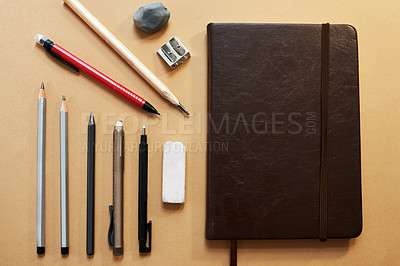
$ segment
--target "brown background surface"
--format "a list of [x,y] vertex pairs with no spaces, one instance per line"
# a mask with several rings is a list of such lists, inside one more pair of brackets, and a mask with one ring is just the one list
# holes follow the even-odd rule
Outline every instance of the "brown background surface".
[[[398,242],[400,235],[399,188],[400,184],[398,163],[400,142],[397,132],[400,128],[398,121],[400,93],[398,89],[400,82],[400,36],[396,33],[400,25],[398,11],[400,6],[397,1],[287,1],[163,1],[172,14],[167,28],[149,36],[133,28],[132,16],[138,7],[152,1],[96,1],[82,0],[83,4],[157,75],[167,84],[179,99],[192,113],[191,118],[186,118],[152,89],[99,37],[61,1],[13,1],[1,0],[0,17],[2,41],[0,45],[2,90],[1,94],[0,181],[0,265],[44,264],[49,265],[73,264],[176,265],[227,265],[229,261],[229,241],[206,241],[205,236],[206,186],[205,168],[207,60],[206,25],[210,22],[350,23],[358,29],[360,66],[364,232],[360,237],[351,241],[331,240],[323,244],[316,240],[260,241],[239,241],[238,261],[240,265],[301,265],[338,264],[392,265],[399,263]],[[125,252],[122,258],[115,258],[107,244],[108,206],[112,201],[112,123],[117,119],[124,119],[126,127],[125,208]],[[34,37],[38,32],[44,35],[148,100],[164,115],[160,118],[151,117],[107,90],[83,74],[78,75],[61,66],[45,54],[44,50],[35,44]],[[46,196],[46,253],[44,257],[36,256],[36,220],[37,96],[41,80],[45,82],[47,97]],[[148,126],[149,152],[149,195],[148,216],[153,222],[153,248],[151,254],[141,257],[138,252],[137,227],[137,185],[139,128],[143,122]],[[169,140],[183,141],[187,146],[186,203],[180,206],[162,204],[161,187],[162,144]],[[59,154],[59,110],[61,98],[64,93],[69,105],[69,186],[70,255],[64,259],[60,253]],[[87,118],[90,111],[95,113],[97,123],[95,255],[91,259],[86,257],[86,130]],[[191,52],[192,57],[186,64],[171,72],[155,51],[173,36],[177,36]]]

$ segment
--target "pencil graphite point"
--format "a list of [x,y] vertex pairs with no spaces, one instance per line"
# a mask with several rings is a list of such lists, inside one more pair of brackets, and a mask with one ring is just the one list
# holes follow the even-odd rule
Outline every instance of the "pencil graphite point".
[[41,86],[41,87],[39,91],[39,97],[38,95],[39,99],[42,98],[46,98],[46,93],[44,89],[44,84],[42,81]]
[[62,98],[62,99],[60,111],[67,112],[68,112],[68,109],[66,99],[64,95]]
[[189,113],[184,106],[180,103],[179,102],[178,108],[180,108],[185,114],[190,115]]

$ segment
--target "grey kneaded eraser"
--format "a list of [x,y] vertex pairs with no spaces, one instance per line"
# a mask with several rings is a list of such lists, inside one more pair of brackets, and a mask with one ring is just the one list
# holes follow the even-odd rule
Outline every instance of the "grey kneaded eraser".
[[169,141],[164,144],[163,151],[163,163],[162,186],[162,201],[165,203],[185,203],[185,179],[186,157],[186,150],[185,145],[181,142]]
[[170,17],[170,13],[162,3],[158,2],[152,4],[146,5],[139,8],[134,15],[133,19],[136,26],[141,30],[147,33],[154,33],[160,30],[167,24]]

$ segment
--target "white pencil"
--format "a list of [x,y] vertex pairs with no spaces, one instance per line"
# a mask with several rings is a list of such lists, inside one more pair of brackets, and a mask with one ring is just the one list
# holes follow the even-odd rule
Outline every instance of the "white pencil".
[[179,108],[189,116],[189,113],[167,86],[146,67],[136,56],[113,35],[109,30],[86,9],[78,0],[64,0],[65,3],[79,16],[100,36],[138,73],[160,94],[166,99]]

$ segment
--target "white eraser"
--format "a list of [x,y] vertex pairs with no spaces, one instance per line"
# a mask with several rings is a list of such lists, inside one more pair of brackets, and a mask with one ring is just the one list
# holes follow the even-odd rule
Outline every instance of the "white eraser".
[[39,43],[40,43],[40,40],[44,37],[40,34],[38,34],[35,36],[35,40]]
[[186,150],[185,145],[181,142],[169,141],[164,144],[163,151],[163,168],[162,191],[162,201],[166,203],[185,203],[185,178],[186,156]]

